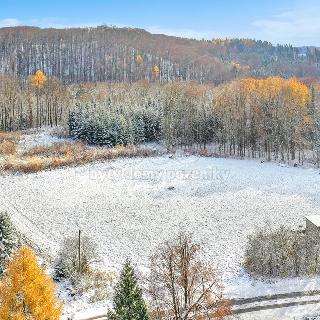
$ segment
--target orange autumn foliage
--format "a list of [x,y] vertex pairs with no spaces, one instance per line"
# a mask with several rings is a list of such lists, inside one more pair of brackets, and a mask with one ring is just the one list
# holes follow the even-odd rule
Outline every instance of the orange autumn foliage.
[[8,272],[1,278],[0,285],[0,320],[56,320],[60,319],[62,311],[62,305],[58,303],[58,300],[55,295],[55,287],[50,277],[48,277],[43,269],[39,267],[37,259],[30,248],[26,247],[22,247],[15,255],[12,260],[8,265]]
[[225,317],[230,316],[234,313],[232,313],[231,303],[230,301],[226,299],[222,299],[220,302],[218,307],[217,310],[215,310],[213,314],[214,318],[221,319],[225,319]]
[[314,121],[311,108],[311,94],[309,88],[304,84],[295,78],[287,79],[279,77],[270,77],[265,79],[249,78],[239,79],[231,82],[222,87],[217,96],[215,106],[215,111],[217,116],[217,120],[223,130],[220,138],[223,145],[230,143],[229,153],[235,153],[237,146],[239,155],[244,156],[248,151],[248,146],[253,157],[256,151],[264,152],[269,161],[273,155],[276,159],[295,159],[297,151],[298,160],[301,160],[301,150],[310,148],[310,135]]
[[136,58],[136,62],[139,64],[143,62],[144,60],[143,56],[141,55],[137,55]]
[[38,70],[34,76],[32,77],[31,81],[33,85],[37,88],[42,88],[47,81],[47,78],[41,70]]
[[261,109],[263,105],[283,107],[289,114],[293,114],[296,111],[302,111],[306,109],[308,104],[310,101],[310,93],[308,87],[294,78],[288,79],[284,79],[280,77],[270,77],[266,79],[261,79],[249,78],[237,80],[226,86],[226,87],[217,99],[216,108],[217,106],[217,111],[225,112],[224,107],[228,105],[239,105],[240,101],[244,109],[250,106],[254,106],[255,109]]
[[160,75],[160,67],[158,65],[154,65],[153,70],[154,75],[157,77]]

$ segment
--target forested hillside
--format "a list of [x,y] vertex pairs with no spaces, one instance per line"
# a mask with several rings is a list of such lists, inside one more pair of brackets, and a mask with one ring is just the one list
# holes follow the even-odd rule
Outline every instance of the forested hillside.
[[320,51],[316,48],[295,48],[291,46],[274,46],[266,42],[243,39],[214,39],[207,42],[152,34],[140,29],[104,27],[93,28],[63,29],[43,29],[31,27],[0,28],[0,131],[12,131],[38,127],[62,125],[69,128],[70,135],[91,144],[112,146],[138,144],[151,141],[163,143],[169,148],[198,146],[205,149],[209,145],[217,146],[220,155],[287,160],[297,159],[302,163],[307,158],[320,165],[320,93],[319,75]]
[[41,70],[48,76],[55,76],[67,83],[97,81],[127,81],[146,80],[166,82],[178,80],[192,80],[202,83],[213,83],[217,84],[238,77],[279,75],[285,77],[315,77],[320,76],[320,50],[316,48],[295,48],[289,45],[283,45],[273,46],[270,42],[245,39],[214,39],[201,41],[162,35],[151,34],[141,29],[120,28],[101,26],[96,28],[48,29],[42,29],[34,27],[26,27],[4,28],[0,29],[0,72],[25,77],[35,74],[36,70]]

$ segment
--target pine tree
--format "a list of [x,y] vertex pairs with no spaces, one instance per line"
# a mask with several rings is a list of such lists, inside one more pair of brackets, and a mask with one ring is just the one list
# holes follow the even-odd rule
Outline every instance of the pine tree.
[[120,276],[120,279],[115,289],[114,304],[114,313],[110,314],[109,318],[113,320],[148,320],[149,318],[146,306],[142,296],[142,292],[138,285],[137,279],[134,272],[134,269],[128,260],[125,264]]
[[12,224],[8,214],[5,212],[0,212],[0,276],[3,274],[6,268],[6,262],[10,259],[13,252],[17,249],[17,245],[18,239],[17,234]]
[[0,320],[10,320],[15,319],[19,320],[32,319],[42,319],[59,320],[61,316],[62,308],[54,294],[55,290],[53,282],[46,274],[44,270],[39,267],[37,260],[31,249],[27,247],[22,247],[14,256],[8,265],[8,270],[5,275],[1,278],[0,285]]

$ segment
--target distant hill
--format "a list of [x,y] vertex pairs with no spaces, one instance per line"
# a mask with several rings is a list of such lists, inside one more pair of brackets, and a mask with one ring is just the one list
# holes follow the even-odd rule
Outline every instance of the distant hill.
[[268,42],[249,39],[225,39],[199,40],[152,34],[141,29],[120,28],[105,26],[94,28],[44,29],[33,27],[0,28],[0,72],[26,77],[33,74],[39,69],[43,70],[47,75],[59,77],[66,83],[94,81],[134,81],[143,79],[167,82],[177,80],[192,80],[202,83],[218,83],[238,77],[254,76],[259,77],[265,77],[271,75],[279,75],[285,77],[297,76],[303,78],[320,77],[320,49],[315,47],[305,47],[297,48],[290,45],[279,45],[275,46]]

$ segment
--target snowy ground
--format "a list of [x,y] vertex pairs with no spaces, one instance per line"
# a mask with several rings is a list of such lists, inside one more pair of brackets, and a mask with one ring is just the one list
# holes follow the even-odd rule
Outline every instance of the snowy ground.
[[295,227],[304,224],[304,215],[319,213],[320,199],[320,176],[318,170],[282,167],[272,164],[247,161],[190,157],[174,159],[160,157],[154,158],[119,160],[27,175],[19,175],[0,177],[1,205],[8,207],[14,216],[28,220],[28,227],[24,231],[27,235],[41,243],[53,254],[64,236],[75,234],[79,227],[87,234],[95,238],[101,253],[108,264],[115,265],[121,264],[126,257],[130,256],[140,264],[145,265],[155,246],[181,230],[193,231],[198,239],[205,243],[208,257],[223,270],[233,275],[238,269],[246,238],[256,226],[262,226],[267,219],[276,226],[282,223]]
[[[0,176],[0,209],[6,209],[10,212],[17,227],[53,257],[65,236],[75,235],[79,227],[84,233],[95,239],[106,268],[118,269],[126,257],[130,257],[140,268],[148,267],[148,258],[157,245],[176,234],[181,230],[193,232],[196,238],[204,243],[206,248],[206,256],[223,274],[226,287],[226,295],[230,297],[245,297],[301,290],[320,289],[320,279],[298,279],[269,282],[254,281],[244,274],[240,265],[247,236],[257,227],[261,226],[268,220],[274,227],[283,224],[294,227],[304,224],[304,215],[320,214],[320,170],[288,167],[272,163],[261,163],[257,161],[190,157],[180,157],[172,159],[167,156],[153,158],[118,160],[110,162],[91,164],[75,168],[67,168],[35,174]],[[261,319],[259,318],[245,318],[240,319]]]
[[61,127],[47,127],[40,129],[29,129],[25,131],[20,140],[19,145],[19,149],[25,150],[28,149],[39,146],[50,146],[56,143],[66,143],[75,141],[69,138],[62,137],[65,133],[65,129]]
[[240,320],[320,320],[320,308],[319,304],[312,304],[310,305],[306,305],[290,307],[281,308],[272,310],[267,310],[249,313],[236,316],[235,319]]

